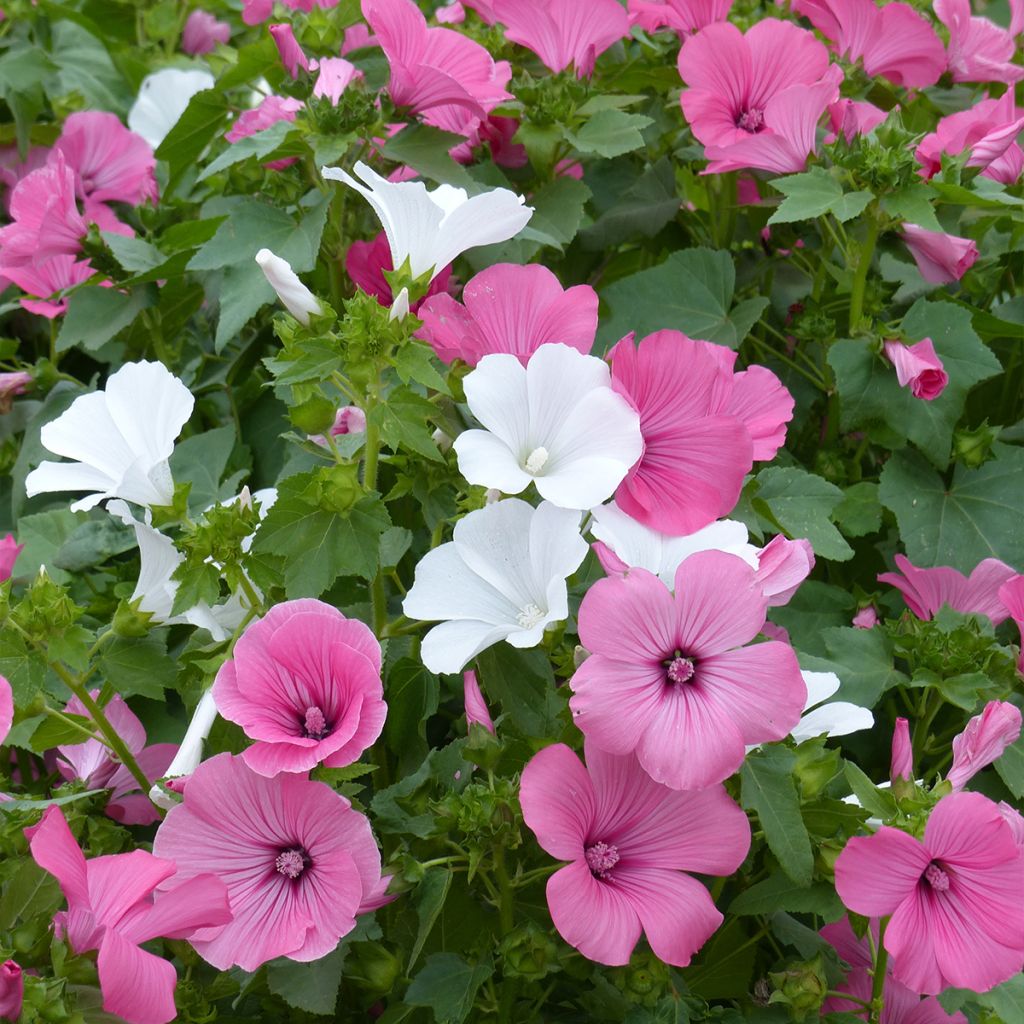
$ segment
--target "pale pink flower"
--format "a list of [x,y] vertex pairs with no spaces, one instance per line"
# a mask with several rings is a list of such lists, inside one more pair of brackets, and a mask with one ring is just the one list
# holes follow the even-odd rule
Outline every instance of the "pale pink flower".
[[961,790],[974,775],[999,758],[1008,746],[1016,742],[1021,732],[1022,718],[1020,710],[1013,704],[1003,701],[989,701],[982,713],[971,718],[964,730],[952,740],[953,763],[946,777],[955,792]]
[[[0,146],[0,183],[7,185],[9,189],[13,189],[21,179],[33,171],[45,166],[49,156],[50,148],[42,146],[31,146],[23,161],[16,144],[8,146]],[[4,210],[9,207],[9,195],[4,195]]]
[[61,296],[63,292],[93,277],[95,272],[88,260],[78,260],[72,255],[54,255],[34,263],[25,263],[15,266],[3,266],[2,271],[4,276],[34,298],[21,298],[20,305],[30,312],[52,319],[63,314],[67,306],[67,299]]
[[[329,432],[332,437],[364,432],[366,428],[366,415],[359,407],[350,405],[337,409],[334,422]],[[324,447],[328,446],[327,438],[322,434],[316,435],[307,435],[310,440]]]
[[688,534],[729,513],[738,500],[744,477],[755,460],[771,459],[785,440],[785,424],[792,418],[793,398],[772,373],[761,366],[734,374],[735,353],[721,346],[688,338],[679,331],[665,330],[652,333],[635,346],[631,334],[611,349],[613,387],[629,399],[640,414],[645,451],[616,492],[616,503],[633,518],[666,534]]
[[[147,825],[159,820],[160,814],[145,793],[139,792],[138,783],[127,768],[112,757],[109,747],[97,738],[80,743],[58,745],[56,768],[65,780],[82,780],[89,789],[105,789],[111,791],[105,810],[108,816],[126,825]],[[176,745],[164,743],[146,746],[146,731],[141,722],[119,695],[115,695],[104,707],[104,714],[151,783],[163,776],[178,749]],[[78,698],[73,696],[64,709],[66,713],[92,719],[90,713]],[[90,696],[96,701],[100,690],[91,691]]]
[[891,917],[883,941],[891,959],[893,977],[916,993],[937,994],[949,986],[983,992],[1004,981],[1024,968],[1024,929],[1021,922],[1021,906],[1024,901],[1024,861],[1011,828],[997,805],[981,794],[963,792],[944,796],[931,812],[922,841],[885,825],[874,836],[850,838],[835,864],[836,889],[846,907],[867,917]]
[[589,353],[596,335],[598,296],[588,284],[564,289],[551,271],[537,263],[523,266],[501,263],[480,272],[465,285],[461,304],[445,293],[426,298],[417,314],[424,323],[417,336],[428,342],[443,362],[450,363],[459,358],[474,367],[485,355],[498,352],[514,354],[524,366],[540,346],[549,343],[562,343],[585,354]]
[[829,105],[828,110],[832,132],[825,139],[826,143],[831,143],[841,134],[848,145],[858,136],[868,134],[888,116],[887,112],[866,101],[858,101],[842,98]]
[[[381,305],[390,306],[393,301],[391,286],[383,272],[395,269],[386,233],[382,231],[370,241],[353,241],[345,254],[345,270],[352,282],[364,292],[375,297]],[[431,280],[425,298],[411,303],[410,311],[416,314],[426,298],[434,295],[446,293],[450,287],[452,269],[450,263]]]
[[371,34],[369,28],[365,23],[358,22],[344,30],[342,43],[339,55],[344,56],[353,51],[380,45],[377,38]]
[[475,723],[479,724],[492,734],[496,732],[495,727],[482,693],[475,672],[471,670],[463,673],[464,689],[464,704],[467,723],[467,727]]
[[380,646],[368,627],[322,602],[304,598],[277,604],[266,615],[248,626],[234,647],[233,657],[222,664],[212,690],[220,715],[240,725],[254,742],[242,755],[247,766],[269,778],[281,772],[306,772],[322,762],[331,768],[351,764],[379,737],[388,709],[383,699]]
[[24,980],[20,966],[14,960],[7,960],[0,967],[0,1020],[15,1022],[20,1016],[22,1009],[24,986]]
[[271,15],[273,8],[273,0],[242,0],[243,7],[242,14],[242,20],[247,25],[254,25],[259,24],[268,19]]
[[0,675],[0,745],[6,738],[12,725],[14,713],[13,694],[10,684],[6,678]]
[[914,397],[928,401],[933,400],[941,395],[948,383],[948,376],[930,338],[926,338],[918,342],[910,345],[894,339],[886,340],[883,345],[884,354],[895,368],[898,382],[901,387],[909,387]]
[[999,82],[1011,85],[1024,77],[1024,67],[1012,63],[1017,46],[1011,33],[984,17],[972,16],[970,0],[934,0],[933,6],[936,15],[949,31],[949,42],[947,50],[947,66],[954,82]]
[[327,98],[333,106],[337,106],[342,94],[352,81],[363,77],[363,73],[347,60],[342,57],[331,57],[320,60],[318,77],[313,90],[313,96]]
[[154,852],[177,863],[179,879],[216,875],[227,887],[233,918],[232,922],[199,931],[189,939],[201,957],[222,971],[235,965],[252,972],[268,961],[281,956],[304,962],[316,960],[335,949],[340,938],[352,930],[364,900],[381,895],[381,861],[367,818],[352,809],[349,801],[325,784],[288,772],[269,779],[250,770],[241,758],[224,752],[202,763],[185,783],[182,803],[168,812],[154,839]]
[[628,15],[630,23],[636,25],[648,32],[656,32],[664,28],[671,29],[681,36],[689,35],[712,23],[725,22],[734,0],[628,0]]
[[904,555],[896,555],[894,560],[899,573],[893,572],[878,574],[878,582],[890,584],[900,590],[909,609],[918,619],[929,620],[945,605],[965,615],[978,614],[986,616],[997,626],[1007,618],[1008,613],[999,596],[1001,586],[1016,575],[1011,567],[996,559],[986,559],[979,563],[968,577],[950,567],[916,568]]
[[230,25],[226,22],[221,21],[207,11],[196,9],[189,14],[182,32],[181,47],[184,52],[191,55],[200,55],[215,51],[217,44],[228,44],[231,33]]
[[1020,673],[1024,676],[1024,576],[1015,574],[1000,586],[998,592],[998,598],[1017,626],[1020,637],[1017,666]]
[[976,243],[971,239],[930,230],[906,223],[901,236],[914,259],[923,278],[928,282],[934,284],[950,283],[960,279],[973,266],[979,255]]
[[299,100],[289,97],[283,97],[272,94],[265,97],[256,108],[241,112],[225,135],[228,142],[234,143],[263,131],[280,121],[295,122],[298,111],[304,109],[304,104]]
[[891,754],[890,781],[894,782],[898,779],[909,781],[913,780],[913,754],[908,719],[899,716],[896,720],[892,739]]
[[439,24],[461,24],[466,18],[465,9],[459,0],[452,0],[435,10],[435,18]]
[[620,755],[635,751],[644,770],[656,780],[676,789],[697,789],[721,781],[741,767],[747,745],[784,738],[799,721],[808,694],[793,650],[783,643],[769,642],[746,646],[763,628],[768,602],[750,566],[736,556],[713,550],[693,554],[677,568],[674,595],[657,577],[643,569],[597,581],[585,594],[578,616],[580,641],[591,653],[571,679],[573,719],[587,737],[608,752]]
[[0,583],[10,578],[13,573],[13,569],[19,554],[24,548],[24,544],[18,544],[13,534],[9,532],[0,542]]
[[297,40],[290,24],[286,23],[278,23],[270,25],[269,30],[277,47],[281,61],[287,72],[293,79],[297,78],[299,69],[307,72],[310,67],[309,61]]
[[874,627],[879,620],[879,616],[875,607],[871,604],[859,609],[853,617],[851,625],[857,628],[866,629],[870,629]]
[[947,65],[943,45],[928,20],[906,3],[896,2],[877,7],[872,0],[794,0],[793,11],[808,18],[817,29],[834,42],[836,52],[852,63],[862,60],[865,73],[871,77],[880,75],[905,88],[922,88],[936,83]]
[[1009,0],[1009,4],[1011,15],[1009,30],[1011,36],[1016,36],[1024,32],[1024,0]]
[[16,371],[12,372],[0,372],[0,414],[9,410],[14,396],[24,394],[33,382],[32,375],[25,371]]
[[786,605],[816,565],[813,548],[809,541],[803,538],[791,540],[777,534],[758,554],[757,582],[768,600],[769,608]]
[[573,63],[578,77],[591,75],[597,56],[629,33],[629,19],[618,0],[588,0],[583,5],[576,0],[491,0],[491,8],[497,21],[504,26],[506,38],[526,47],[536,54],[551,71],[559,73]]
[[720,785],[693,792],[676,792],[649,779],[633,755],[613,756],[589,740],[585,744],[586,768],[565,744],[549,746],[533,757],[523,770],[520,797],[525,822],[547,853],[568,863],[548,879],[546,894],[552,920],[561,936],[587,958],[608,965],[625,965],[643,932],[658,959],[678,967],[685,966],[724,920],[704,885],[687,872],[725,876],[735,871],[746,857],[751,831],[746,817]]
[[[138,849],[126,854],[102,856],[87,861],[72,835],[59,807],[49,806],[38,825],[25,829],[35,863],[57,878],[69,908],[54,919],[75,954],[98,950],[97,964],[104,1010],[134,1024],[166,1024],[177,1017],[173,996],[177,978],[172,962],[141,948],[141,944],[159,937],[178,939],[189,938],[198,929],[222,925],[232,918],[225,886],[211,872],[189,877],[176,873],[175,863]],[[153,898],[158,886],[162,894]]]

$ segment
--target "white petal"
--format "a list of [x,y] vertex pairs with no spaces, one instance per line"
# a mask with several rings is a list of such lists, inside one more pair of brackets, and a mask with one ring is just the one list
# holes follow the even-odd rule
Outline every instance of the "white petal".
[[391,308],[389,312],[389,321],[403,321],[408,315],[410,311],[409,293],[408,288],[403,287],[396,298],[393,300]]
[[270,249],[264,248],[257,252],[255,259],[281,302],[292,316],[302,324],[308,326],[311,315],[320,314],[320,304],[311,291],[303,284],[287,261],[277,256]]
[[805,715],[792,731],[792,735],[798,742],[824,734],[831,736],[840,736],[870,728],[875,724],[871,711],[846,702],[836,702],[823,705]]
[[459,471],[469,483],[496,489],[506,494],[517,494],[527,488],[533,479],[521,466],[510,448],[495,435],[483,430],[467,430],[460,434],[453,445],[457,454]]
[[[611,394],[609,369],[604,361],[560,343],[542,345],[530,358],[526,371],[526,388],[528,393],[530,434],[528,439],[531,449],[543,445],[553,454],[556,450],[555,439],[569,417],[587,397],[596,391],[605,391]],[[626,403],[616,394],[618,401]]]
[[503,639],[509,631],[509,626],[496,626],[472,620],[456,620],[442,623],[429,631],[423,639],[420,654],[424,665],[431,671],[437,673],[457,673],[478,653]]
[[44,492],[77,491],[84,490],[97,492],[96,499],[88,507],[94,505],[109,493],[115,481],[98,469],[81,463],[44,461],[26,477],[25,486],[27,495],[31,497]]
[[69,408],[56,418],[42,427],[40,434],[41,444],[51,452],[86,464],[102,472],[113,481],[119,480],[138,454],[119,429],[109,409],[106,392],[96,391],[76,398]]
[[529,222],[534,209],[524,205],[524,198],[506,189],[500,188],[474,196],[448,213],[440,225],[435,250],[437,269],[442,268],[468,249],[511,239]]
[[594,457],[560,461],[558,469],[548,474],[540,475],[535,478],[538,493],[547,501],[562,508],[578,510],[586,508],[610,496],[627,473],[628,467],[620,461],[604,458]]
[[157,148],[179,119],[196,93],[213,87],[216,81],[208,71],[196,69],[188,70],[168,68],[147,76],[141,84],[138,96],[128,115],[127,121],[129,129],[144,138],[153,148]]
[[551,581],[563,581],[579,568],[587,554],[588,546],[580,533],[580,515],[578,511],[559,508],[544,501],[535,511],[530,526],[530,557],[535,584],[544,588],[545,594]]
[[468,406],[476,419],[489,431],[498,437],[511,451],[516,459],[525,458],[536,444],[531,444],[531,423],[527,371],[515,356],[507,353],[494,353],[483,357],[475,368],[464,379],[463,384]]
[[800,671],[806,685],[808,696],[804,708],[812,708],[826,700],[838,691],[840,684],[838,676],[832,672]]
[[[589,533],[605,544],[628,566],[642,568],[665,578],[666,567],[663,561],[663,552],[666,541],[671,540],[667,536],[640,523],[621,510],[614,502],[591,508],[592,520]],[[667,581],[669,586],[673,586],[675,565],[671,568],[672,577]]]

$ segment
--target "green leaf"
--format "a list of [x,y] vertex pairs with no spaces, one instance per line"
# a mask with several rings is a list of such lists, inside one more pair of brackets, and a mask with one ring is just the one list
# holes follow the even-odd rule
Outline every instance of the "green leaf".
[[1019,799],[1024,799],[1024,737],[1020,737],[1016,742],[1006,749],[1002,755],[994,764],[995,769],[1012,794]]
[[138,273],[153,269],[166,261],[166,257],[159,249],[142,239],[135,237],[128,237],[114,232],[104,231],[100,234],[123,269],[131,273]]
[[585,250],[601,252],[606,251],[635,236],[653,237],[678,214],[681,202],[678,196],[672,163],[663,156],[637,178],[636,169],[631,160],[597,165],[588,174],[587,184],[593,192],[593,206],[599,210],[595,222],[582,229],[579,234]]
[[51,565],[72,573],[100,564],[115,555],[134,549],[137,545],[134,531],[126,528],[119,520],[107,515],[104,519],[91,519],[77,526],[52,557]]
[[399,348],[392,361],[401,380],[405,384],[415,381],[446,395],[452,394],[445,380],[441,375],[435,365],[436,356],[429,345],[410,339],[406,344]]
[[531,196],[529,204],[535,208],[528,225],[518,234],[517,239],[535,240],[545,245],[561,249],[573,240],[583,219],[585,205],[591,194],[589,189],[583,182],[567,177],[560,177],[540,189]]
[[172,191],[186,170],[195,166],[209,143],[220,134],[227,122],[229,109],[227,93],[220,89],[207,89],[193,95],[185,111],[156,150],[156,158],[167,161],[169,168],[168,189]]
[[135,288],[126,293],[118,289],[88,285],[71,294],[56,342],[56,351],[63,352],[77,346],[87,352],[95,352],[129,326],[140,312],[153,304],[154,294],[149,288]]
[[1024,450],[997,442],[992,449],[995,459],[974,470],[958,464],[949,487],[916,451],[898,451],[886,464],[881,475],[880,497],[884,505],[895,513],[907,555],[913,563],[922,566],[948,565],[969,574],[983,558],[996,557],[1012,565],[1024,565],[1024,531],[1020,530],[1021,496],[1024,492]]
[[881,209],[892,218],[905,221],[935,231],[942,231],[943,229],[935,214],[932,202],[933,193],[927,184],[921,183],[907,186],[881,198]]
[[252,157],[264,158],[281,148],[290,134],[296,130],[293,123],[286,121],[279,121],[268,128],[253,135],[229,144],[228,148],[212,161],[198,176],[197,181],[202,181],[227,168]]
[[793,781],[795,754],[785,747],[771,746],[755,751],[746,758],[741,770],[741,804],[745,809],[756,811],[769,846],[783,870],[793,882],[806,887],[812,882],[813,854],[808,833],[800,813],[800,804]]
[[577,131],[566,131],[565,137],[580,153],[612,158],[635,150],[645,145],[640,131],[654,123],[648,116],[627,113],[617,109],[607,109],[599,111],[588,119]]
[[123,697],[137,695],[158,700],[164,700],[163,689],[173,689],[177,679],[177,667],[175,662],[167,653],[164,631],[158,631],[141,638],[116,637],[103,646],[98,662],[99,672]]
[[[692,993],[705,999],[729,999],[737,992],[745,992],[749,990],[757,950],[755,944],[750,941],[746,923],[741,918],[733,917],[717,930],[710,940],[700,951],[700,962],[684,969],[682,975],[687,987]],[[708,1019],[701,1012],[697,1019]]]
[[416,938],[410,953],[406,972],[410,974],[443,907],[452,883],[453,872],[446,868],[433,868],[427,870],[417,887],[413,899],[419,923]]
[[853,551],[829,519],[842,497],[840,489],[823,478],[796,467],[770,467],[757,474],[758,489],[754,501],[765,505],[778,523],[792,538],[807,538],[818,556],[840,561],[844,561],[852,557]]
[[428,958],[426,964],[413,980],[405,994],[404,1001],[411,1005],[432,1008],[437,1024],[462,1024],[472,1011],[478,988],[493,974],[493,967],[489,960],[472,966],[455,953],[435,953]]
[[768,225],[813,219],[831,211],[840,222],[844,222],[862,213],[873,197],[872,192],[860,191],[845,194],[839,182],[826,169],[815,167],[809,171],[771,180],[770,184],[786,197],[768,221]]
[[780,910],[798,913],[812,913],[820,915],[828,921],[836,920],[844,915],[844,909],[833,886],[827,883],[815,883],[810,886],[796,885],[782,872],[774,874],[741,893],[729,904],[728,913],[738,915],[768,915]]
[[76,725],[94,732],[92,720],[87,717],[64,712],[64,720],[47,715],[31,735],[30,747],[36,752],[41,753],[62,744],[79,744],[85,742],[87,738]]
[[1024,1019],[1024,975],[1018,973],[1007,981],[988,992],[976,997],[983,1003],[996,1012],[1005,1024],[1014,1024]]
[[43,917],[51,907],[55,911],[62,898],[58,881],[53,875],[39,867],[29,856],[21,860],[12,876],[7,881],[0,904],[0,929],[10,932],[21,922]]
[[176,484],[191,483],[188,501],[190,509],[200,511],[232,495],[221,495],[220,482],[235,444],[236,434],[234,425],[226,425],[185,439],[176,445],[169,461],[173,478]]
[[18,539],[25,546],[15,565],[18,576],[34,577],[43,565],[49,574],[57,583],[66,583],[70,577],[55,564],[55,557],[86,517],[80,513],[72,513],[67,507],[22,517],[18,523]]
[[433,439],[430,418],[436,414],[436,408],[430,401],[405,387],[398,387],[388,394],[385,400],[371,409],[369,416],[370,422],[376,425],[384,442],[396,453],[401,449],[418,454],[432,461],[439,462],[444,461]]
[[404,760],[410,755],[423,760],[429,749],[425,739],[427,720],[437,711],[439,702],[439,679],[417,660],[409,658],[400,658],[388,671],[385,683],[385,697],[388,703],[389,711],[384,728],[384,738],[389,749]]
[[504,643],[487,649],[477,656],[476,663],[481,687],[490,700],[498,700],[502,708],[525,736],[532,737],[548,736],[558,732],[558,715],[565,705],[565,698],[556,690],[554,676],[549,660],[543,652],[535,649],[521,650]]
[[866,774],[854,762],[844,761],[844,773],[852,791],[864,809],[885,821],[891,820],[897,816],[897,806],[894,798],[890,792],[878,789]]
[[907,676],[893,667],[894,654],[892,642],[880,628],[866,630],[854,627],[830,627],[820,631],[827,655],[823,657],[801,656],[800,661],[803,668],[815,671],[832,671],[839,677],[841,685],[836,699],[846,700],[863,707],[873,708],[885,692],[895,686],[908,684]]
[[134,97],[125,80],[115,67],[103,43],[83,27],[69,20],[62,19],[51,23],[51,58],[58,68],[57,76],[61,95],[77,92],[86,102],[87,108],[113,111],[119,114],[125,114]]
[[806,580],[799,588],[787,604],[769,609],[771,621],[787,629],[794,647],[799,651],[809,654],[825,656],[827,652],[822,631],[829,627],[841,627],[849,624],[855,609],[855,602],[848,590],[815,580]]
[[449,156],[449,150],[466,140],[462,136],[423,124],[410,124],[387,141],[382,151],[384,158],[412,167],[422,175],[435,181],[466,188],[473,186],[473,181],[466,169]]
[[833,511],[833,518],[845,536],[858,537],[873,533],[880,529],[882,518],[882,507],[879,499],[877,482],[861,481],[848,487],[844,490],[842,499]]
[[270,962],[266,968],[267,984],[270,991],[291,1006],[308,1013],[326,1016],[333,1015],[337,1001],[347,949],[342,945],[320,959],[312,962],[300,962],[282,957]]
[[[15,708],[22,709],[28,707],[43,688],[46,679],[47,667],[42,657],[34,651],[30,651],[21,635],[8,626],[0,630],[0,675],[7,679],[12,689]],[[8,737],[9,744],[14,741]]]
[[844,223],[861,214],[875,196],[869,191],[856,191],[843,194],[838,200],[831,205],[830,211],[837,220]]

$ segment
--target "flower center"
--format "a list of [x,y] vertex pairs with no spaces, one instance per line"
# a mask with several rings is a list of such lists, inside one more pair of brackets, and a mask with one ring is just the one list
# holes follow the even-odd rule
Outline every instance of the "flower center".
[[299,878],[306,868],[310,866],[312,862],[306,851],[301,846],[280,851],[275,860],[275,868],[277,872],[293,880]]
[[309,706],[305,712],[302,735],[307,738],[311,738],[319,741],[329,735],[331,731],[322,710],[316,706]]
[[525,461],[524,465],[524,469],[532,475],[536,475],[542,471],[549,459],[549,452],[545,447],[539,446],[531,452]]
[[516,617],[517,624],[524,629],[532,629],[544,616],[544,612],[534,603],[529,603],[522,607]]
[[584,855],[589,868],[594,877],[604,880],[609,880],[611,870],[620,860],[619,852],[615,846],[602,842],[598,842],[586,848]]
[[751,134],[755,134],[761,131],[764,126],[764,114],[762,110],[757,108],[745,110],[736,118],[736,126],[740,129]]
[[944,892],[948,890],[949,886],[949,879],[947,874],[937,863],[933,862],[929,864],[924,873],[924,877],[935,891]]
[[668,682],[675,684],[680,684],[688,682],[693,678],[695,671],[693,659],[682,656],[678,651],[674,656],[664,662]]

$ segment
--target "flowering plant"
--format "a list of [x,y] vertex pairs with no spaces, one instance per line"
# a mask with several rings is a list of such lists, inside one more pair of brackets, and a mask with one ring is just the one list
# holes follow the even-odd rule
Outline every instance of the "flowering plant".
[[2,1022],[474,1022],[1020,1024],[1024,1005],[1024,644],[1024,359],[1023,2],[784,0],[141,0],[5,0],[0,22],[0,1014]]

